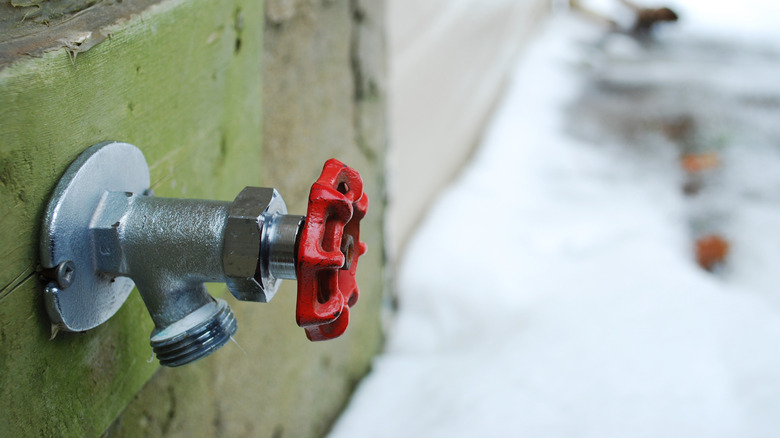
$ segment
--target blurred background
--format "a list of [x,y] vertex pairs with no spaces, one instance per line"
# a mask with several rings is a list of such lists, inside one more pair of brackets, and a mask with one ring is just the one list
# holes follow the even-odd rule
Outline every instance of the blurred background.
[[332,432],[330,437],[558,436],[562,437],[649,436],[774,436],[780,424],[780,356],[774,347],[780,340],[780,270],[780,75],[780,8],[775,2],[681,1],[667,3],[598,0],[564,1],[418,2],[391,0],[388,5],[390,130],[388,240],[391,259],[397,263],[395,291],[398,309],[389,326],[387,345]]

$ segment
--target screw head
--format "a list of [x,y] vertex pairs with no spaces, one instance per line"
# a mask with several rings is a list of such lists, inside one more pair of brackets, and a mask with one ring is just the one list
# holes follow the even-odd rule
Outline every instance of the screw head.
[[57,266],[55,274],[59,289],[65,290],[74,282],[76,266],[70,259],[61,263]]

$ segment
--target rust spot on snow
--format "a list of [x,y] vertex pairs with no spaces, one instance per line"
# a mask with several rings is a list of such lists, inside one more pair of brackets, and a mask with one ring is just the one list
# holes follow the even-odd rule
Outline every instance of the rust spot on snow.
[[681,157],[681,163],[684,170],[689,173],[696,173],[715,168],[719,165],[719,156],[715,153],[703,153],[701,154],[686,154]]
[[730,245],[723,237],[716,234],[711,234],[699,238],[696,242],[696,255],[699,265],[706,270],[711,271],[716,267],[724,262],[729,252]]

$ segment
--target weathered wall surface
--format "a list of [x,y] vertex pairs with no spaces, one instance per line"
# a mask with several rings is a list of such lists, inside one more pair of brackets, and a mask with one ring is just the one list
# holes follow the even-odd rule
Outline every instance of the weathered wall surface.
[[498,98],[504,82],[519,50],[548,8],[549,0],[388,0],[389,72],[390,120],[389,187],[390,199],[388,221],[389,248],[393,259],[397,257],[411,233],[435,197],[457,173],[469,157]]
[[[327,429],[380,345],[379,310],[383,285],[383,159],[384,155],[382,1],[268,1],[267,11],[255,0],[165,0],[102,30],[107,37],[82,51],[53,50],[0,67],[0,257],[0,398],[0,436],[98,436],[108,428],[108,436],[319,436]],[[353,312],[350,328],[342,338],[325,343],[311,344],[294,321],[295,282],[288,281],[269,305],[236,302],[221,284],[209,290],[229,300],[240,326],[235,340],[204,360],[181,368],[160,370],[156,362],[149,363],[151,321],[137,293],[105,325],[84,334],[59,333],[52,341],[36,272],[39,221],[50,192],[69,163],[87,146],[109,139],[128,141],[142,148],[150,165],[156,195],[230,200],[246,185],[273,185],[281,191],[292,213],[305,213],[307,191],[327,158],[336,157],[362,171],[372,205],[363,225],[362,237],[370,247],[360,266],[361,298]]]
[[240,326],[235,339],[241,347],[229,346],[189,368],[161,370],[130,405],[112,429],[110,436],[143,436],[317,437],[325,433],[348,399],[354,385],[368,369],[368,360],[379,349],[381,332],[377,321],[383,285],[383,165],[385,144],[383,83],[382,2],[376,1],[266,1],[263,70],[263,159],[258,163],[265,184],[274,186],[282,193],[291,212],[305,212],[308,189],[327,158],[336,157],[360,170],[371,202],[369,214],[362,224],[361,233],[370,250],[361,260],[358,277],[361,287],[361,298],[351,314],[350,328],[342,338],[324,343],[310,343],[294,322],[295,283],[288,281],[269,305],[231,304]]

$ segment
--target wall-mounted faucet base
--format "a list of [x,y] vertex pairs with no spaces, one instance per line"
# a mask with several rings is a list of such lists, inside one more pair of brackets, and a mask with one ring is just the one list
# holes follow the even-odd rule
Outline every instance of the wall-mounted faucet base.
[[104,195],[109,191],[142,194],[150,187],[150,178],[147,163],[141,151],[133,145],[120,142],[106,142],[92,146],[79,156],[68,168],[55,189],[44,216],[40,247],[42,268],[51,280],[44,289],[46,307],[52,322],[64,330],[76,332],[89,330],[103,323],[117,312],[133,288],[134,282],[128,277],[112,277],[100,274],[94,268],[95,262],[89,229],[90,222]]

